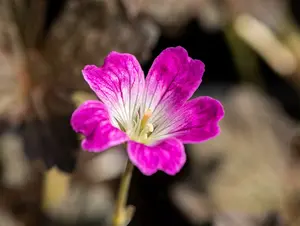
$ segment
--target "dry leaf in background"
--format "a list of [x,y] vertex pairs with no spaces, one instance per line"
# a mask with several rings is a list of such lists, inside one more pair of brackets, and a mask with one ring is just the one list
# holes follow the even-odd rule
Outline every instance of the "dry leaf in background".
[[[239,55],[233,57],[238,58],[242,58],[241,54],[251,53],[252,57],[257,57],[255,53],[267,62],[268,65],[278,74],[285,77],[291,84],[296,83],[299,87],[300,81],[300,50],[300,33],[298,27],[295,22],[290,7],[290,1],[280,0],[267,0],[263,1],[257,0],[250,1],[244,0],[186,0],[178,2],[174,0],[168,0],[163,2],[156,0],[121,0],[130,18],[136,18],[142,15],[146,15],[161,26],[164,34],[174,36],[178,35],[189,22],[194,19],[198,19],[201,26],[207,31],[223,31],[226,37],[228,32],[232,30],[235,36],[235,40],[227,40],[229,45],[234,45],[238,42],[245,46],[241,49],[239,48],[231,51],[238,51]],[[240,60],[237,64],[247,60]],[[245,65],[243,70],[248,70]],[[249,51],[254,49],[254,52]],[[242,65],[235,65],[238,67]]]
[[38,221],[40,214],[40,204],[42,181],[41,173],[39,172],[38,165],[34,163],[29,163],[26,158],[25,159],[21,138],[12,133],[3,133],[0,138],[0,164],[1,168],[0,181],[0,225],[6,226],[7,225],[38,225]]
[[196,16],[198,10],[202,5],[205,0],[186,0],[182,1],[170,0],[166,0],[162,2],[158,0],[121,0],[125,7],[128,14],[131,18],[135,18],[140,15],[146,15],[152,19],[162,27],[164,32],[166,31],[173,35],[177,33],[179,29],[186,25],[190,20]]
[[25,225],[21,222],[15,219],[16,218],[9,213],[5,211],[0,208],[0,217],[1,221],[0,222],[0,226],[23,226]]
[[[221,123],[222,132],[220,136],[206,143],[189,146],[191,169],[190,175],[185,187],[189,192],[180,191],[175,189],[172,194],[181,196],[175,198],[176,204],[189,218],[194,218],[194,222],[201,222],[203,213],[195,213],[196,217],[185,211],[186,205],[193,205],[197,208],[204,203],[202,199],[196,197],[205,197],[206,202],[210,202],[210,209],[205,211],[212,215],[220,213],[243,213],[255,216],[263,215],[272,211],[280,211],[282,207],[282,202],[286,197],[284,191],[285,185],[284,180],[287,167],[287,162],[289,155],[289,142],[294,132],[295,125],[282,111],[273,100],[254,88],[245,86],[236,88],[230,91],[222,101],[224,105],[226,114],[224,119]],[[185,196],[190,197],[192,193],[199,202],[184,203]],[[208,170],[203,172],[203,168]],[[191,210],[193,206],[188,206]]]
[[275,214],[271,213],[264,216],[256,217],[258,216],[253,216],[245,214],[237,213],[232,213],[228,214],[221,214],[216,216],[214,220],[214,225],[217,226],[284,226],[281,219]]
[[[159,35],[159,30],[149,19],[141,17],[137,20],[129,20],[121,4],[116,0],[103,1],[93,0],[82,1],[78,0],[69,0],[59,3],[43,0],[37,2],[33,0],[0,0],[0,51],[1,79],[0,90],[1,94],[0,107],[0,117],[4,120],[8,120],[15,125],[15,132],[24,138],[25,151],[31,159],[42,159],[48,168],[56,164],[60,169],[70,172],[74,169],[78,143],[75,135],[69,126],[69,118],[74,108],[71,95],[74,91],[85,90],[87,86],[81,75],[81,70],[85,64],[102,64],[105,56],[112,50],[131,53],[135,55],[142,61],[149,57]],[[51,9],[56,7],[62,9],[55,15],[50,15]]]
[[62,11],[49,31],[45,45],[45,53],[47,61],[51,63],[54,77],[55,75],[59,84],[72,90],[88,88],[83,81],[81,71],[84,65],[89,64],[94,64],[98,65],[102,64],[105,56],[112,50],[134,54],[142,62],[151,57],[151,51],[155,44],[159,35],[159,28],[147,18],[140,17],[135,20],[130,20],[127,16],[121,4],[116,0],[106,0],[102,1],[92,0],[85,1],[75,0],[68,0]]
[[300,168],[300,135],[298,131],[293,138],[291,142],[291,150],[290,157],[288,163],[288,168],[286,174],[285,181],[284,179],[286,197],[284,201],[282,211],[282,215],[289,226],[296,226],[300,224],[300,198],[299,194],[300,190],[300,182],[299,178]]
[[53,219],[67,222],[82,221],[105,221],[110,220],[113,209],[115,197],[115,192],[118,185],[118,179],[123,171],[126,161],[126,155],[124,151],[121,147],[116,147],[101,153],[80,152],[79,154],[77,167],[71,179],[71,184],[66,183],[65,176],[54,172],[52,174],[56,177],[52,177],[52,181],[61,188],[59,190],[55,189],[49,183],[48,186],[47,193],[53,197],[59,197],[54,203],[52,198],[50,205],[45,206],[45,213]]
[[32,174],[31,167],[24,154],[23,146],[20,137],[13,134],[5,133],[0,138],[0,163],[2,167],[1,181],[4,186],[8,188],[18,189],[23,187],[26,183],[30,182],[30,175]]
[[178,2],[175,0],[168,0],[163,2],[163,4],[158,0],[122,0],[123,3],[130,17],[135,17],[139,15],[146,15],[150,17],[159,24],[165,28],[179,28],[186,25],[190,20],[198,18],[201,25],[202,25],[209,30],[223,29],[223,26],[229,23],[239,14],[246,13],[252,15],[266,24],[276,30],[281,29],[283,24],[285,24],[288,2],[283,0],[267,0],[263,1],[257,0],[250,1],[244,0],[186,0]]

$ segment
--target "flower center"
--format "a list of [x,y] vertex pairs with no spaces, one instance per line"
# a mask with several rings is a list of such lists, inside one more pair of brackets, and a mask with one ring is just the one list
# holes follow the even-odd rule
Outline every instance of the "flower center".
[[138,117],[136,118],[138,119],[134,120],[134,124],[133,129],[125,132],[131,137],[131,139],[136,141],[140,143],[148,144],[150,140],[149,137],[152,133],[154,131],[154,127],[153,124],[149,123],[149,119],[151,118],[152,114],[152,113],[151,109],[147,109],[142,118]]

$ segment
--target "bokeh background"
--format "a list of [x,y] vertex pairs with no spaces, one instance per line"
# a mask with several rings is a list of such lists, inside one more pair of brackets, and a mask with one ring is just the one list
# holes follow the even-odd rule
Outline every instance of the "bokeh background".
[[226,115],[221,124],[222,132],[220,136],[205,143],[187,146],[188,162],[182,171],[173,178],[160,172],[150,177],[142,175],[138,170],[134,171],[128,202],[136,207],[136,212],[130,226],[285,226],[300,226],[300,98],[300,4],[299,0],[97,0],[0,0],[0,226],[76,226],[108,226],[110,221],[119,180],[126,161],[126,152],[119,147],[99,154],[82,151],[79,144],[80,138],[70,128],[69,120],[73,110],[86,99],[96,99],[82,78],[81,70],[85,64],[102,64],[105,56],[112,50],[131,53],[138,57],[146,73],[154,58],[164,49],[171,46],[184,46],[192,58],[200,59],[207,65],[203,81],[195,96],[208,95],[219,99],[225,107]]

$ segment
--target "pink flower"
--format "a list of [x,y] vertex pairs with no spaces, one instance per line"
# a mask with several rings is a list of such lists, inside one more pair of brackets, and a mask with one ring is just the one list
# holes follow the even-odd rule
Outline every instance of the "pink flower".
[[186,160],[186,156],[183,144],[201,142],[209,139],[219,134],[220,130],[218,123],[224,115],[224,111],[220,102],[210,97],[199,97],[188,101],[200,84],[204,70],[204,64],[199,60],[191,59],[185,49],[181,47],[165,49],[155,60],[146,78],[137,60],[133,55],[115,52],[111,52],[106,58],[102,67],[91,65],[86,66],[83,71],[84,78],[101,101],[85,101],[72,115],[71,123],[74,130],[86,136],[82,143],[82,148],[89,151],[100,152],[117,145],[127,142],[127,150],[130,160],[144,175],[151,175],[160,170],[170,175],[174,175],[180,171]]

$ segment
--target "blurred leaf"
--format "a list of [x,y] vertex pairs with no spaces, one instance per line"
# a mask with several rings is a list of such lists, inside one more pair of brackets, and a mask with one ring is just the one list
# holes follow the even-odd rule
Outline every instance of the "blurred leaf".
[[47,209],[48,208],[54,208],[60,204],[62,200],[66,195],[69,188],[70,176],[69,174],[64,173],[56,168],[57,167],[54,167],[46,173],[45,178],[44,188],[43,195],[43,208]]

